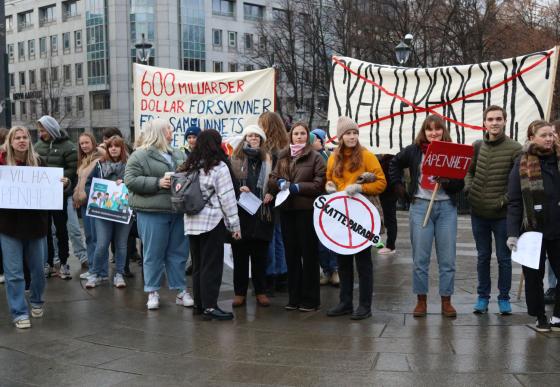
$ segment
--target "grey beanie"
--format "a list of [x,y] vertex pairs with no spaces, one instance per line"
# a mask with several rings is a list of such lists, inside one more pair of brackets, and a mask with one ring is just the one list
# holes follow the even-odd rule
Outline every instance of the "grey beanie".
[[48,115],[46,115],[41,117],[38,121],[42,126],[49,134],[53,139],[57,139],[57,138],[61,137],[60,125],[59,124],[54,118]]

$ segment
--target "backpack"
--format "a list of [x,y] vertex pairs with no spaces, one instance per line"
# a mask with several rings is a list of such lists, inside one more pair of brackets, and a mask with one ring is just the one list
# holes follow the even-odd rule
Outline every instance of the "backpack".
[[214,192],[207,198],[205,199],[200,188],[199,171],[195,171],[176,173],[171,176],[171,201],[172,211],[176,213],[184,213],[188,215],[196,215],[203,209],[214,193]]

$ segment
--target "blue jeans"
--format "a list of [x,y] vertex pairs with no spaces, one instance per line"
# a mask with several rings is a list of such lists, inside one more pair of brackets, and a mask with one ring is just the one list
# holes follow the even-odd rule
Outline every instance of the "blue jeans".
[[456,251],[457,217],[457,210],[450,200],[434,201],[431,214],[426,227],[422,227],[424,218],[429,204],[427,200],[416,199],[410,206],[410,230],[413,254],[413,293],[423,295],[428,294],[429,286],[429,268],[433,242],[435,237],[436,252],[439,270],[439,292],[441,296],[449,296],[453,294],[454,288],[454,282]]
[[318,250],[320,265],[325,275],[329,276],[338,271],[337,255],[322,244],[322,243],[318,242]]
[[183,215],[179,214],[137,211],[137,224],[143,248],[144,292],[151,292],[159,290],[161,286],[161,280],[165,268],[169,289],[186,290],[185,264],[189,251],[188,237],[184,233]]
[[131,224],[126,224],[95,218],[95,227],[97,238],[97,242],[94,256],[93,269],[89,269],[91,273],[101,277],[108,277],[108,252],[111,241],[115,244],[115,250],[116,272],[122,274],[124,273],[124,269],[127,252],[127,246],[128,236],[131,228]]
[[95,226],[95,218],[86,215],[87,206],[81,206],[80,209],[82,217],[83,222],[86,245],[88,264],[90,268],[93,268],[94,257],[97,240]]
[[23,265],[24,260],[26,258],[31,277],[30,292],[30,302],[32,306],[41,306],[43,303],[43,294],[45,287],[45,276],[43,270],[43,263],[47,254],[47,242],[46,237],[35,239],[23,240],[11,237],[5,234],[0,234],[0,242],[3,254],[3,263],[6,285],[6,293],[9,307],[14,322],[20,320],[29,318],[29,311],[25,296],[25,285]]
[[496,253],[498,264],[498,278],[499,300],[509,300],[509,294],[511,287],[512,272],[511,253],[506,244],[507,238],[507,225],[506,218],[500,219],[486,219],[472,214],[471,219],[472,229],[478,253],[477,265],[478,281],[477,293],[480,298],[490,299],[491,283],[490,267],[492,251],[492,235],[494,236]]
[[72,196],[69,196],[67,200],[67,210],[68,218],[67,223],[68,235],[72,246],[73,254],[82,262],[87,260],[87,252],[83,242],[81,230],[76,210],[73,205],[73,201]]
[[278,217],[275,220],[274,230],[272,239],[269,245],[266,273],[267,276],[271,276],[284,274],[288,271],[286,262],[284,245],[283,243],[281,227]]

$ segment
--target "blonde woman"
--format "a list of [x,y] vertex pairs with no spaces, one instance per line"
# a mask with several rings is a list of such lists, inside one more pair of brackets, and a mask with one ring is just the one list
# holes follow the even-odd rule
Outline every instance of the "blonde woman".
[[170,188],[171,184],[170,173],[185,161],[185,153],[171,147],[173,129],[165,119],[155,119],[143,125],[135,150],[130,157],[126,166],[124,181],[130,192],[130,206],[136,211],[138,229],[143,246],[144,291],[148,293],[147,309],[159,309],[159,291],[163,274],[165,269],[169,288],[177,290],[176,304],[189,307],[193,307],[193,299],[186,290],[185,266],[187,252],[189,248],[187,239],[184,232],[183,219],[181,214],[172,213]]

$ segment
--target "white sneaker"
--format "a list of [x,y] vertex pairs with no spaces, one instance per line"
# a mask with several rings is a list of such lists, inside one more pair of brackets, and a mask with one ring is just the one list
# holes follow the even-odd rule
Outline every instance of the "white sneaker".
[[122,288],[126,287],[126,283],[121,273],[116,273],[113,280],[113,283],[116,288]]
[[2,273],[2,275],[0,275],[0,284],[6,283],[5,282],[5,277]]
[[43,316],[44,310],[42,306],[32,306],[31,310],[31,314],[33,318],[40,318]]
[[82,280],[86,280],[93,274],[88,271],[85,272],[79,275],[79,278]]
[[28,318],[26,319],[22,319],[14,322],[15,327],[19,329],[24,329],[31,328],[31,322]]
[[157,291],[155,291],[149,293],[149,296],[147,304],[147,309],[150,310],[158,309],[159,307],[159,295]]
[[184,290],[178,293],[177,292],[176,300],[176,304],[181,305],[185,307],[191,307],[194,305],[194,301],[190,294],[186,291]]
[[96,276],[98,275],[92,274],[87,280],[85,287],[89,289],[91,288],[95,288],[96,286],[100,285],[101,281],[102,281],[101,277]]
[[65,280],[69,280],[72,279],[72,276],[70,272],[70,268],[68,264],[66,264],[60,266],[59,275],[60,278]]

